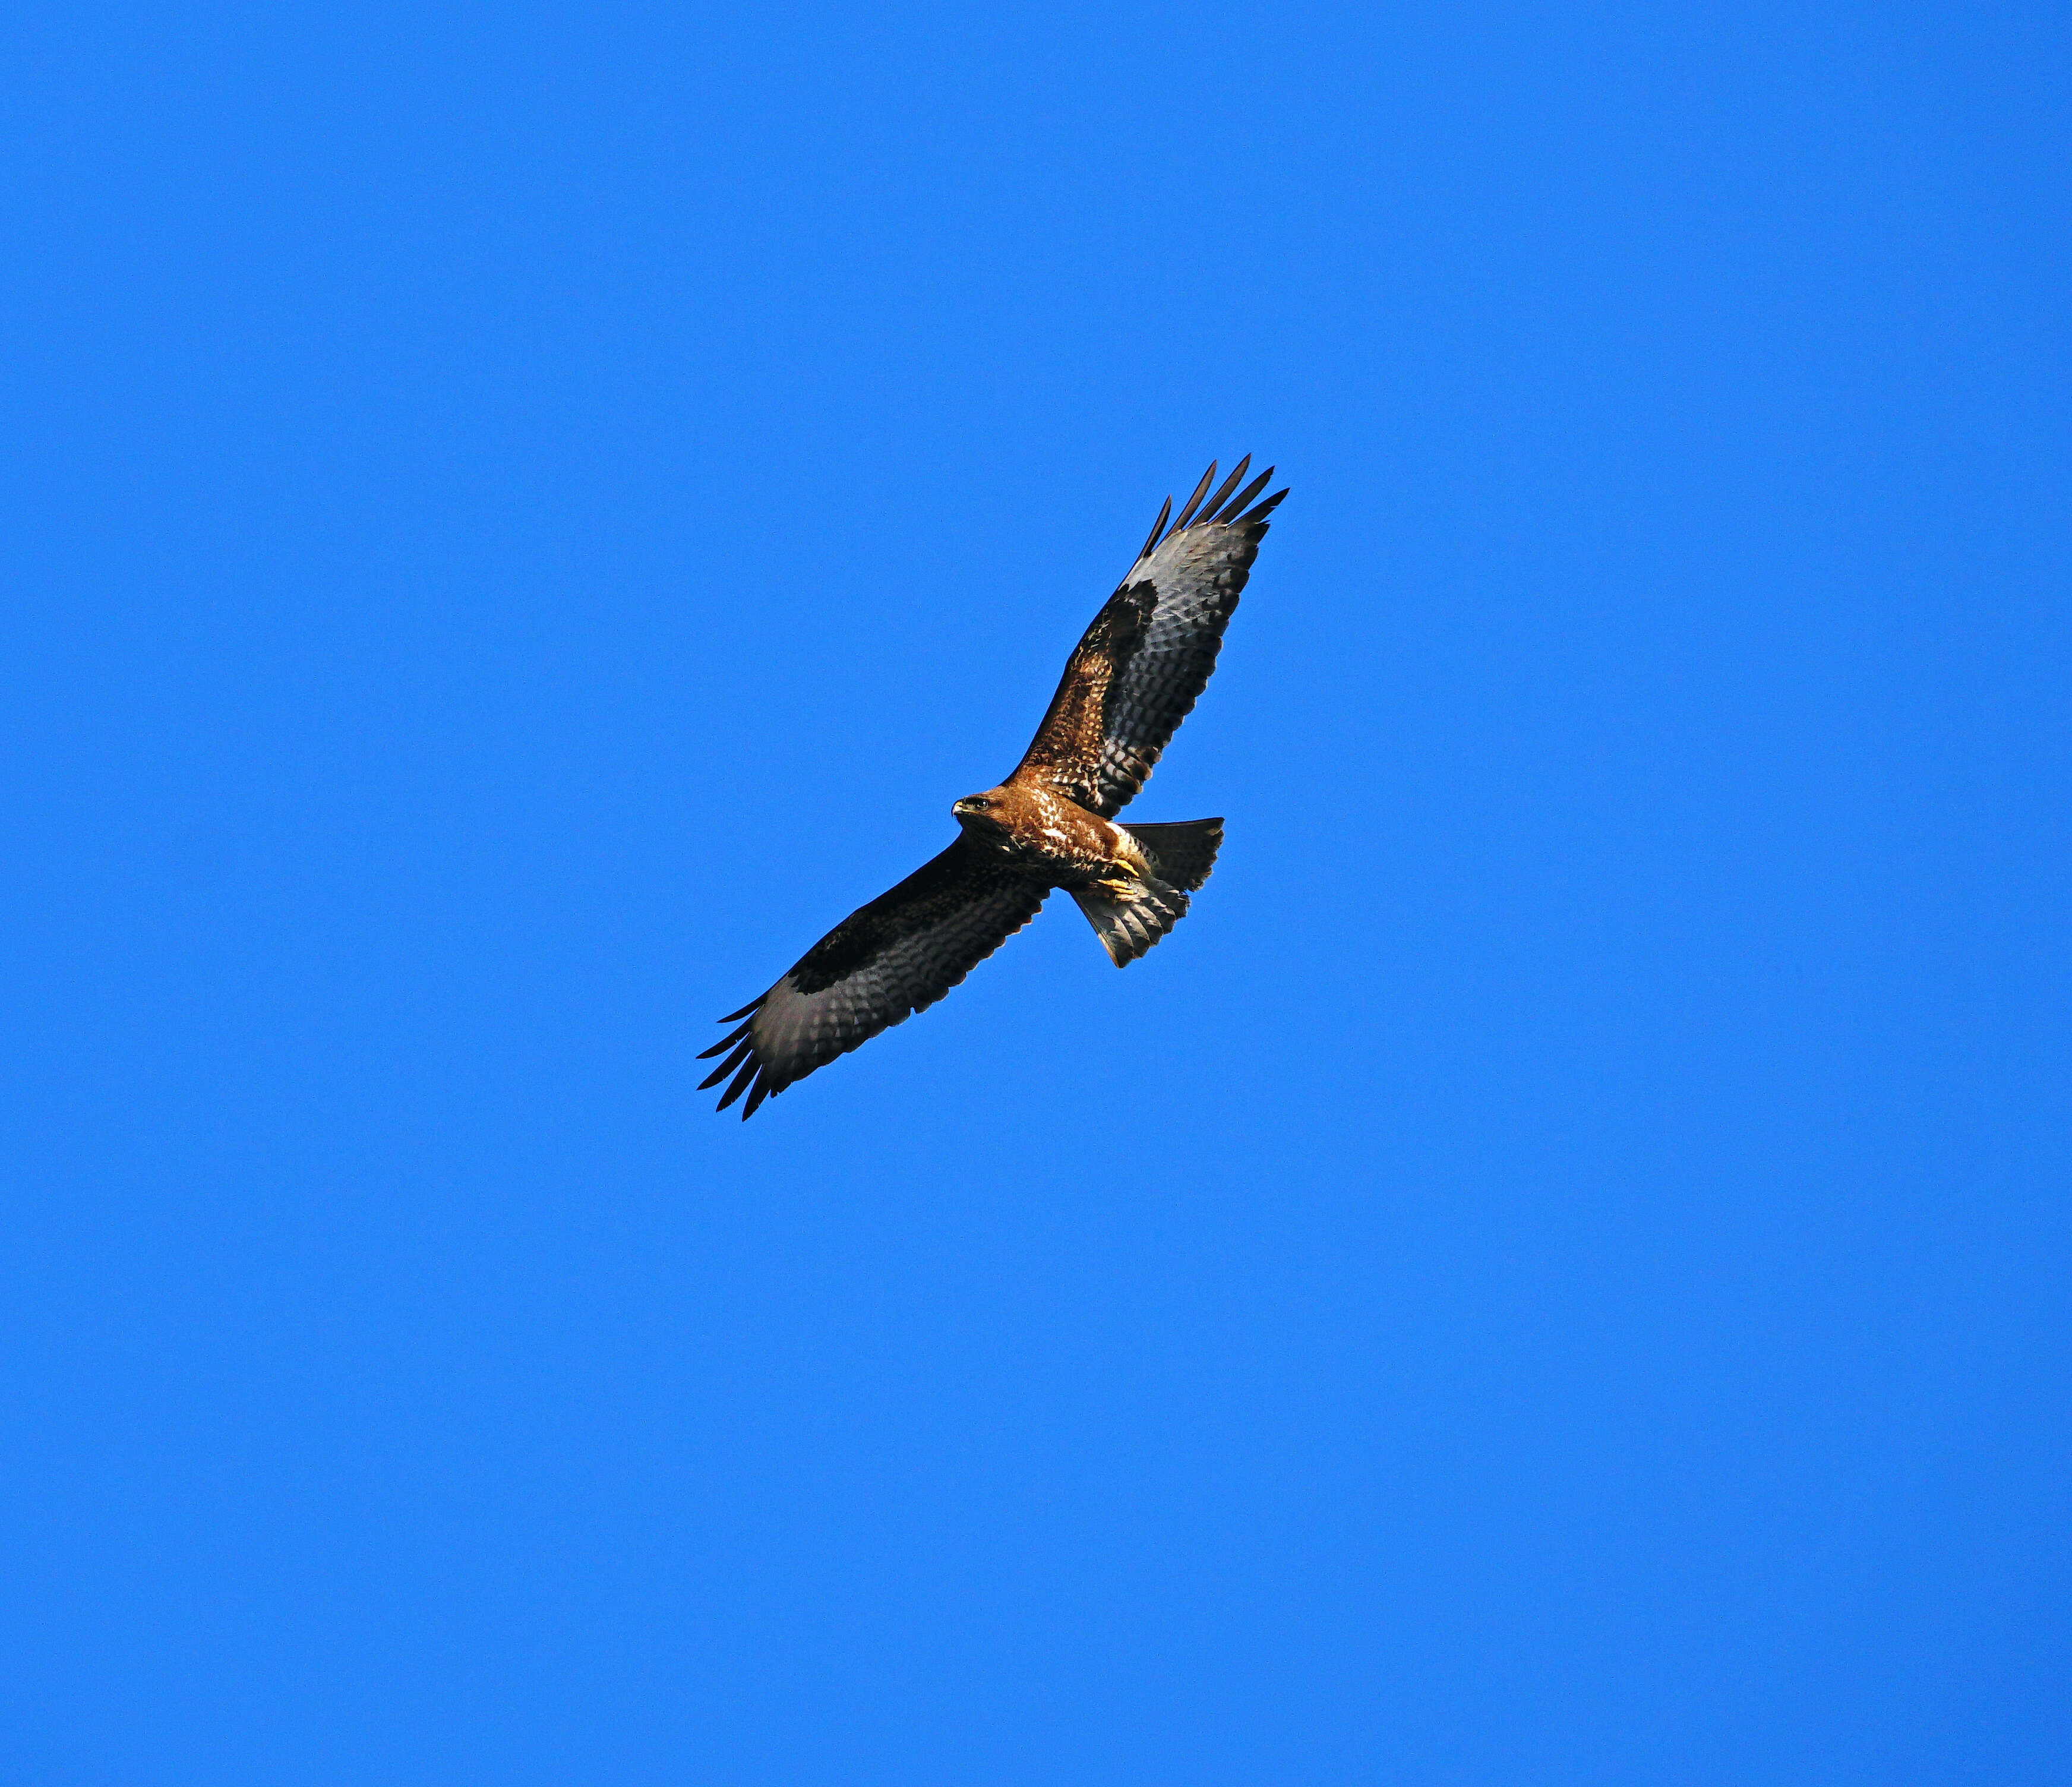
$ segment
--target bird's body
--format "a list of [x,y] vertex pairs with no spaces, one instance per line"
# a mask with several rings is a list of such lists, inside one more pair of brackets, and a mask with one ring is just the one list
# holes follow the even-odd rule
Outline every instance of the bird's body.
[[1090,811],[1053,787],[1010,783],[959,802],[952,807],[971,844],[1057,888],[1079,890],[1104,884],[1119,885],[1152,873],[1142,849],[1124,828]]
[[1236,493],[1248,459],[1203,503],[1216,470],[1214,465],[1169,531],[1170,499],[1133,569],[1083,635],[1023,761],[1001,785],[955,803],[960,838],[917,873],[838,925],[766,994],[723,1021],[739,1026],[705,1054],[726,1057],[704,1085],[732,1078],[720,1107],[748,1093],[744,1118],[767,1097],[934,1001],[1034,915],[1053,889],[1071,894],[1119,967],[1151,948],[1188,910],[1188,896],[1207,879],[1222,839],[1221,820],[1122,826],[1112,816],[1136,795],[1211,675],[1227,623],[1282,491],[1252,506],[1271,470]]

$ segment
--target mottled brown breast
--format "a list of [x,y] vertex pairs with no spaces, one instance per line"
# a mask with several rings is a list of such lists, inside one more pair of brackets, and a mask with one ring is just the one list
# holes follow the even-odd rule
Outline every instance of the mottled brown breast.
[[1118,828],[1055,791],[1012,783],[989,792],[989,808],[983,815],[959,815],[968,832],[1029,873],[1042,875],[1054,885],[1068,887],[1098,879],[1128,862],[1129,844]]

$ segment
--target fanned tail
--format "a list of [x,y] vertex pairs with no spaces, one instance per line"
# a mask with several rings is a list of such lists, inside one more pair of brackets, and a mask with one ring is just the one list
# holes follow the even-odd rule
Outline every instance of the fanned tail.
[[1148,951],[1185,916],[1189,906],[1188,894],[1161,880],[1155,878],[1137,883],[1130,891],[1119,896],[1104,890],[1075,891],[1072,897],[1088,919],[1115,964],[1120,968]]
[[1222,842],[1223,822],[1220,817],[1192,821],[1157,824],[1133,824],[1124,828],[1145,850],[1159,878],[1190,894],[1198,889],[1208,877]]

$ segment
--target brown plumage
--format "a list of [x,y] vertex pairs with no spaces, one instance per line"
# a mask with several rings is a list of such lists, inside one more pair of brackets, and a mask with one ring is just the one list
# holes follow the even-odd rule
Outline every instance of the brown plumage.
[[1272,470],[1240,489],[1248,458],[1213,493],[1214,464],[1169,529],[1170,497],[1135,564],[1082,638],[1022,762],[1003,784],[952,805],[962,833],[942,854],[834,928],[766,994],[721,1021],[738,1025],[705,1055],[725,1057],[701,1089],[730,1081],[719,1109],[747,1094],[744,1119],[767,1098],[938,999],[1034,915],[1054,887],[1071,893],[1119,967],[1147,951],[1176,924],[1210,872],[1222,837],[1221,820],[1121,827],[1112,818],[1139,791],[1212,672],[1222,637],[1283,490],[1255,503]]

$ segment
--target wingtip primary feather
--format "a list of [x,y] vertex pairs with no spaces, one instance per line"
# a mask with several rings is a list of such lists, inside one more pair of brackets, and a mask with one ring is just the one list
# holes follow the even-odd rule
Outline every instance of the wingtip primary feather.
[[1146,557],[1161,540],[1169,540],[1190,526],[1198,527],[1213,524],[1241,525],[1261,518],[1286,494],[1285,489],[1249,510],[1246,507],[1271,479],[1275,468],[1271,466],[1240,490],[1252,458],[1248,454],[1240,461],[1211,495],[1207,494],[1217,475],[1218,464],[1213,461],[1190,499],[1168,526],[1161,525],[1139,557]]
[[700,1091],[709,1091],[734,1074],[754,1050],[753,1039],[742,1039],[727,1057],[696,1089]]
[[1289,489],[1285,487],[1259,503],[1237,519],[1236,525],[1247,526],[1256,524],[1264,525],[1266,518],[1289,493]]
[[723,1111],[738,1099],[763,1069],[763,1063],[752,1055],[742,1065],[715,1108]]
[[1206,524],[1217,519],[1223,505],[1243,480],[1250,463],[1251,456],[1248,454],[1242,458],[1232,470],[1224,482],[1203,506],[1197,524]]
[[1216,476],[1217,462],[1212,461],[1191,496],[1168,531],[1168,536],[1179,532],[1186,527]]
[[726,1052],[746,1034],[750,1026],[744,1022],[705,1050],[699,1052],[695,1059],[709,1059]]
[[1228,524],[1244,513],[1248,505],[1262,488],[1271,480],[1275,467],[1269,466],[1227,503],[1211,518],[1217,522]]
[[1139,556],[1139,561],[1150,555],[1162,537],[1166,522],[1172,511],[1172,499],[1169,495]]

